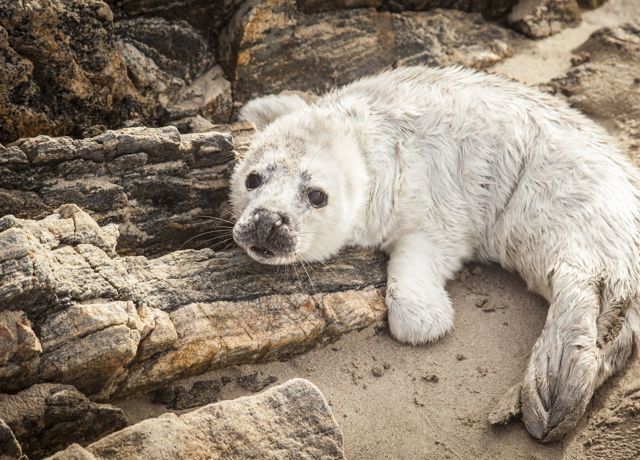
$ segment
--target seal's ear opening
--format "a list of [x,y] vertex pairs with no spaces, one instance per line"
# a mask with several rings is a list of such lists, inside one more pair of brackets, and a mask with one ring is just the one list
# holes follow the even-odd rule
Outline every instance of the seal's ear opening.
[[253,123],[258,130],[262,130],[276,119],[284,115],[308,106],[307,102],[297,94],[287,93],[282,93],[277,95],[271,95],[253,99],[243,106],[239,113],[239,119]]

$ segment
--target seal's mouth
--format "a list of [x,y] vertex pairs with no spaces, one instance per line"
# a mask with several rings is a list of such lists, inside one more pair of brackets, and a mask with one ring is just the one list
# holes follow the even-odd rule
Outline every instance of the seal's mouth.
[[260,256],[264,258],[270,258],[274,256],[275,254],[270,250],[266,248],[259,246],[254,246],[256,245],[249,247],[250,251],[251,251]]

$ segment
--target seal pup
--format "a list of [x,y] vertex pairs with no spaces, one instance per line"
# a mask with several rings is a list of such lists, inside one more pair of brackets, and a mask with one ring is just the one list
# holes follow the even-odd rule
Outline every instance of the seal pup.
[[245,157],[238,162],[231,181],[231,201],[236,221],[232,237],[254,259],[267,265],[326,259],[345,246],[379,247],[389,255],[386,299],[390,331],[397,340],[416,345],[438,340],[452,328],[454,313],[445,285],[468,259],[497,263],[520,274],[530,288],[550,301],[546,324],[534,347],[521,386],[520,400],[524,425],[533,436],[544,441],[557,440],[576,424],[596,389],[603,381],[623,367],[633,352],[640,327],[638,300],[640,240],[638,220],[640,213],[639,173],[600,127],[558,99],[504,78],[461,68],[408,67],[365,78],[331,92],[311,104],[294,95],[268,96],[251,101],[241,111],[241,117],[256,124],[259,130]]

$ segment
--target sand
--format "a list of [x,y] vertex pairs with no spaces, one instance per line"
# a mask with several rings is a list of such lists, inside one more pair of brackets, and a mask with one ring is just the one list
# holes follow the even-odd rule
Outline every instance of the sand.
[[[486,423],[487,415],[498,397],[519,380],[525,369],[530,351],[544,324],[547,308],[544,300],[528,291],[520,278],[495,266],[468,265],[459,279],[448,285],[456,312],[455,330],[440,342],[429,346],[411,347],[397,343],[391,338],[385,325],[377,325],[346,336],[334,343],[299,356],[289,361],[230,368],[199,376],[192,381],[229,376],[233,381],[222,388],[220,399],[227,399],[249,394],[234,381],[236,377],[257,371],[277,377],[278,383],[297,376],[309,379],[322,390],[343,430],[346,457],[352,460],[403,459],[560,459],[565,454],[562,443],[543,445],[531,438],[520,421],[496,428]],[[585,13],[582,25],[538,42],[524,44],[513,56],[491,70],[534,85],[564,74],[570,68],[571,50],[585,41],[592,32],[601,27],[615,25],[640,16],[640,3],[635,0],[611,0],[600,9]],[[127,414],[132,423],[168,411],[164,406],[150,403],[149,397],[141,396],[130,400],[116,402]]]

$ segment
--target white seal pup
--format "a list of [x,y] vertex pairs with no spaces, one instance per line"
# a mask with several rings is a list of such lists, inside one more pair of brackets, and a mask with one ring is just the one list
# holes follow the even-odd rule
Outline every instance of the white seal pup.
[[522,384],[521,401],[523,419],[530,434],[545,441],[558,439],[577,423],[596,389],[605,379],[623,367],[632,353],[640,325],[638,294],[640,263],[640,211],[639,174],[600,127],[558,99],[504,78],[459,68],[438,69],[415,67],[394,70],[361,80],[334,91],[309,104],[296,96],[269,96],[249,102],[240,113],[260,129],[245,157],[238,163],[232,179],[231,200],[235,216],[234,239],[253,258],[266,264],[286,264],[300,259],[310,262],[327,258],[346,245],[380,247],[389,254],[387,295],[388,317],[391,334],[403,343],[420,344],[437,340],[453,327],[454,312],[444,284],[470,259],[497,263],[521,275],[531,289],[545,297],[550,303],[546,324],[534,347]]

